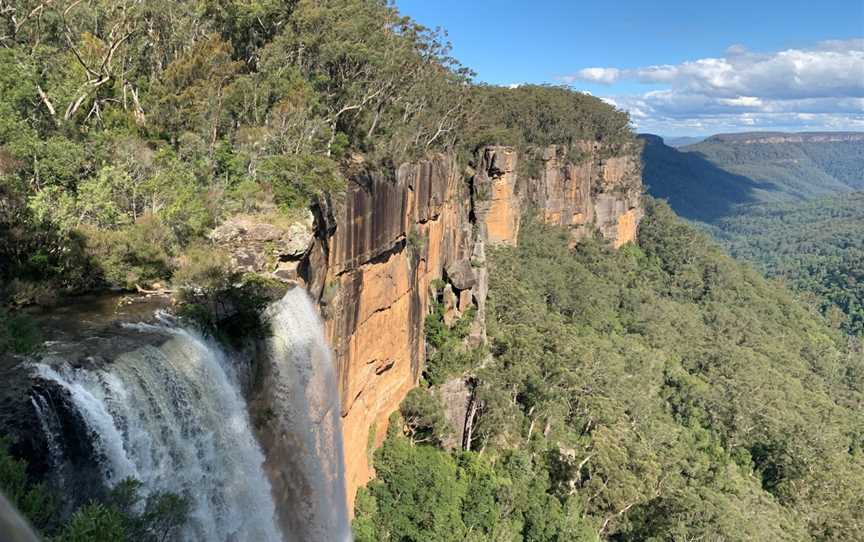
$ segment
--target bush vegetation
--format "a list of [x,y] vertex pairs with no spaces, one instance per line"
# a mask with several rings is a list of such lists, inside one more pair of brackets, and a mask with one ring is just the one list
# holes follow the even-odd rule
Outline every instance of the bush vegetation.
[[821,198],[801,203],[790,203],[747,207],[706,227],[734,257],[750,262],[767,275],[781,280],[819,308],[833,324],[854,335],[861,336],[864,332],[864,237],[861,233],[864,226],[864,192]]
[[36,322],[29,315],[22,313],[11,313],[0,306],[0,355],[10,352],[16,354],[31,354],[38,350],[42,342],[42,335]]
[[291,211],[328,192],[340,192],[352,167],[385,168],[441,150],[466,157],[486,133],[490,142],[529,146],[572,142],[575,138],[626,139],[627,116],[593,98],[559,88],[529,87],[512,91],[470,84],[470,72],[453,59],[443,34],[423,27],[383,0],[230,0],[211,2],[157,0],[131,4],[118,0],[99,2],[48,2],[24,0],[0,10],[0,208],[0,280],[6,297],[22,303],[38,301],[41,291],[64,292],[106,287],[132,288],[171,279],[189,248],[200,245],[209,229],[234,213]]
[[484,353],[482,348],[472,348],[464,343],[469,334],[471,325],[476,315],[476,307],[471,307],[448,326],[444,320],[444,307],[442,303],[433,303],[432,311],[425,320],[424,331],[428,349],[426,364],[423,375],[426,382],[432,385],[442,384],[446,378],[457,375],[477,364]]

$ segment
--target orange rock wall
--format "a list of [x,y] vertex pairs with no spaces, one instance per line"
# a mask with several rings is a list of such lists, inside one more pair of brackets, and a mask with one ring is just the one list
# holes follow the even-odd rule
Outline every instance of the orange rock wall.
[[340,381],[348,497],[350,510],[357,490],[373,476],[368,448],[371,439],[376,447],[384,440],[389,417],[412,388],[417,385],[425,358],[425,345],[422,333],[425,318],[429,310],[429,283],[442,277],[446,266],[469,257],[473,249],[472,229],[469,222],[470,194],[467,184],[447,156],[437,156],[416,164],[402,165],[393,180],[374,176],[354,180],[343,200],[318,213],[325,233],[317,242],[310,257],[308,283],[313,295],[319,296],[327,334],[335,353]]
[[635,240],[637,226],[641,216],[640,200],[642,187],[640,162],[636,151],[615,155],[600,142],[579,141],[567,154],[559,147],[551,146],[543,152],[541,172],[538,178],[520,180],[521,193],[528,204],[534,207],[544,222],[570,228],[575,240],[583,237],[596,227],[616,248]]
[[517,241],[522,209],[520,199],[517,194],[517,152],[509,147],[488,147],[482,152],[478,170],[473,179],[472,185],[474,192],[474,210],[484,239],[491,245],[515,245]]
[[546,222],[571,227],[576,239],[595,225],[616,247],[634,239],[641,213],[637,204],[642,182],[634,155],[601,159],[603,148],[597,143],[582,142],[577,149],[578,163],[562,159],[554,147],[546,150],[539,179],[518,179],[516,151],[506,147],[491,147],[481,150],[473,176],[464,175],[449,156],[438,155],[420,162],[401,166],[392,179],[373,174],[352,179],[348,191],[337,200],[316,206],[316,239],[299,271],[312,295],[318,300],[338,366],[349,510],[353,510],[355,492],[373,476],[369,444],[378,447],[385,437],[389,417],[418,382],[425,359],[424,321],[429,311],[431,281],[446,278],[458,300],[459,311],[473,303],[478,309],[471,340],[480,341],[485,339],[485,244],[517,244],[521,215],[530,204]]

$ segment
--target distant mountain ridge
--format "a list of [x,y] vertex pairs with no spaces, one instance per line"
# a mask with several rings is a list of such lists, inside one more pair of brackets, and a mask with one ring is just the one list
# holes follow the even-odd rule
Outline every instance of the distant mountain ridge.
[[676,149],[667,145],[658,135],[640,134],[644,143],[643,154],[644,181],[651,195],[668,200],[676,212],[689,219],[710,222],[736,213],[740,206],[749,204],[794,202],[864,190],[864,132],[811,132],[793,133],[771,132],[752,132],[746,133],[713,135],[703,141]]
[[718,134],[705,138],[692,138],[701,141],[712,142],[720,142],[745,144],[817,143],[836,142],[859,142],[864,141],[864,132],[799,132],[795,133],[781,132],[745,132],[741,133]]
[[698,143],[706,139],[708,136],[662,136],[662,138],[667,145],[676,148]]

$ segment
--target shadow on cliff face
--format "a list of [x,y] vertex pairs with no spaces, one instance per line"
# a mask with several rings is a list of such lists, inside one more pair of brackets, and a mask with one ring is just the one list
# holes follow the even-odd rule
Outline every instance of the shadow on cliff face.
[[721,169],[697,152],[682,152],[666,145],[661,137],[649,134],[639,134],[644,144],[642,154],[643,180],[649,194],[654,197],[667,200],[677,214],[687,219],[711,222],[735,213],[739,206],[764,201],[757,192],[778,192],[780,187],[772,183],[762,182]]

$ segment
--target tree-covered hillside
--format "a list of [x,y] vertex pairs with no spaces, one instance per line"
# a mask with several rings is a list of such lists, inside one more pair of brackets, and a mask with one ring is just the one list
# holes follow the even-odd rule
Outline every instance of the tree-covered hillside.
[[354,527],[358,541],[518,540],[543,541],[607,540],[623,541],[702,540],[753,541],[864,540],[864,418],[864,358],[859,344],[838,333],[786,291],[728,257],[701,232],[677,219],[664,203],[650,203],[637,242],[615,253],[597,241],[584,241],[571,250],[566,232],[531,224],[520,233],[520,247],[499,249],[492,254],[489,316],[491,356],[475,358],[452,352],[458,362],[429,361],[453,368],[480,358],[468,371],[474,406],[468,409],[471,434],[457,450],[444,449],[450,431],[437,396],[424,389],[413,391],[374,462],[378,476],[358,498]]
[[642,155],[643,171],[643,182],[649,194],[656,198],[667,200],[679,216],[693,220],[710,221],[734,213],[739,206],[760,201],[758,194],[760,184],[750,179],[730,172],[710,162],[698,154],[692,154],[666,145],[660,137],[648,134],[640,134],[643,145]]
[[694,220],[711,221],[737,212],[738,206],[756,203],[775,203],[801,201],[818,197],[864,189],[864,137],[861,133],[807,134],[746,133],[713,136],[698,143],[676,149],[666,145],[661,138],[647,134],[641,136],[645,144],[643,154],[645,184],[653,196],[666,199],[681,216]]
[[741,134],[713,136],[699,143],[682,148],[685,152],[696,153],[729,172],[768,184],[763,197],[766,201],[775,200],[804,199],[864,188],[864,171],[860,168],[864,160],[864,137],[859,134],[838,134],[838,139],[845,136],[847,140],[824,140],[818,136],[828,134]]
[[[678,150],[667,146],[659,137],[643,134],[643,167],[645,183],[651,196],[668,200],[676,213],[702,224],[734,257],[750,262],[770,277],[782,279],[850,333],[860,334],[864,329],[864,292],[862,288],[864,213],[861,194],[849,191],[860,187],[864,178],[864,138],[859,134],[745,134],[714,136],[701,143]],[[836,195],[815,197],[824,192]]]
[[734,257],[751,262],[766,275],[781,279],[794,289],[805,294],[838,326],[853,334],[864,334],[864,193],[858,193],[822,198],[805,202],[755,206],[711,224],[708,229]]
[[632,141],[627,116],[595,98],[558,88],[532,86],[510,90],[472,85],[469,71],[452,58],[443,35],[404,17],[386,0],[155,0],[144,2],[106,0],[97,2],[26,0],[4,4],[0,10],[0,260],[0,294],[23,304],[62,293],[106,287],[132,288],[169,280],[178,271],[190,276],[204,263],[221,261],[208,251],[206,233],[232,214],[260,214],[277,221],[325,192],[339,192],[358,167],[391,169],[401,162],[441,151],[458,154],[467,162],[478,144],[493,142],[527,147],[582,138]]

